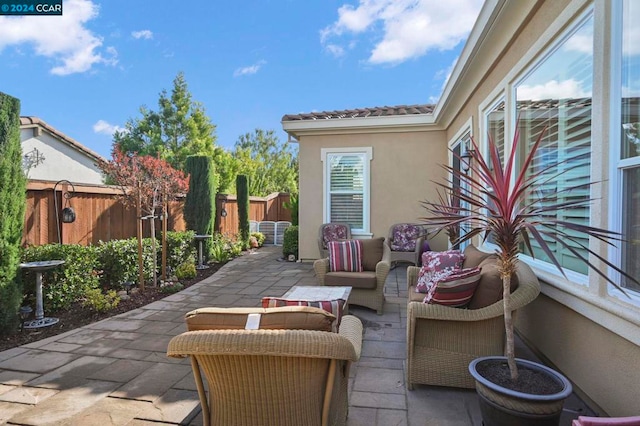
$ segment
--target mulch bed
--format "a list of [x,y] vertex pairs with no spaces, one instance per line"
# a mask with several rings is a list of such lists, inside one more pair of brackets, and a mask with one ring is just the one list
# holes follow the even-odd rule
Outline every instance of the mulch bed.
[[[122,313],[135,309],[170,295],[160,292],[157,287],[146,286],[144,291],[132,292],[129,300],[121,300],[116,308],[105,312],[97,312],[90,308],[82,306],[79,302],[75,304],[69,309],[56,312],[45,312],[45,316],[59,318],[59,322],[53,326],[32,330],[24,330],[8,336],[0,335],[0,351],[2,351],[50,337]],[[198,276],[190,280],[182,280],[181,282],[186,288],[212,275],[222,267],[224,263],[210,264],[210,268],[196,271]]]

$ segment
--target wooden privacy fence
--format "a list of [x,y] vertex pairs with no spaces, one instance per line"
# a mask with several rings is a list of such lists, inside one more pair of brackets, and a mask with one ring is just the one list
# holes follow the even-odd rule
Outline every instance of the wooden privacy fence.
[[[273,193],[265,197],[249,197],[250,206],[249,211],[249,219],[256,222],[269,221],[291,221],[291,213],[288,209],[284,208],[284,203],[289,202],[291,196],[287,193]],[[215,229],[219,232],[226,235],[232,236],[238,233],[238,210],[237,197],[234,195],[218,194],[216,198],[216,220]],[[226,212],[226,216],[222,215],[223,208]]]
[[[62,244],[76,244],[87,245],[115,239],[124,239],[136,236],[136,217],[134,208],[126,208],[120,199],[121,192],[118,187],[105,185],[73,184],[75,191],[68,202],[62,194],[72,190],[67,184],[59,184],[54,192],[55,182],[30,180],[27,186],[27,203],[22,245],[40,245],[59,242],[58,230]],[[290,212],[281,205],[290,199],[288,194],[273,194],[267,197],[250,197],[250,220],[260,221],[269,220],[290,220]],[[237,200],[235,196],[219,195],[217,199],[216,231],[230,235],[238,234]],[[184,231],[186,228],[183,216],[183,199],[169,203],[168,216],[168,230]],[[56,200],[56,196],[59,214],[66,205],[71,206],[77,215],[74,223],[64,223],[56,217]],[[150,236],[149,221],[144,221],[143,236]],[[223,200],[227,214],[223,219],[221,215]],[[162,222],[157,221],[158,231]]]

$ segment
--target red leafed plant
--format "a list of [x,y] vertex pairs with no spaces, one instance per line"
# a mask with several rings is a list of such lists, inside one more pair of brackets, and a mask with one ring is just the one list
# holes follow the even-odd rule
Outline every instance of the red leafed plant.
[[[116,146],[112,152],[112,160],[98,164],[102,170],[115,185],[121,188],[123,197],[122,201],[126,206],[135,207],[140,206],[141,214],[151,219],[152,241],[155,249],[155,228],[154,221],[157,209],[164,206],[167,201],[173,200],[180,195],[185,194],[189,188],[189,178],[181,171],[174,169],[169,163],[164,160],[150,156],[141,156],[124,153]],[[154,270],[154,285],[156,281],[156,274]],[[142,221],[142,216],[137,219]]]
[[[489,159],[484,157],[475,140],[471,140],[473,150],[469,151],[468,172],[449,166],[444,166],[452,178],[445,183],[434,182],[439,186],[439,200],[435,202],[426,201],[422,203],[429,216],[422,219],[433,228],[433,232],[467,229],[456,239],[455,244],[459,244],[479,235],[486,240],[490,234],[493,242],[497,247],[499,269],[503,284],[503,296],[506,337],[506,354],[512,380],[517,379],[518,373],[515,361],[512,313],[510,301],[510,283],[512,274],[516,268],[517,258],[524,244],[530,255],[535,256],[531,243],[532,238],[561,273],[566,275],[546,240],[554,241],[561,248],[570,252],[603,278],[624,293],[623,289],[604,271],[597,268],[589,259],[590,254],[606,265],[634,282],[638,281],[591,249],[580,238],[586,236],[595,238],[610,245],[621,240],[620,233],[559,219],[557,213],[562,211],[583,208],[591,203],[591,199],[568,198],[568,200],[559,200],[559,195],[590,186],[594,183],[569,187],[555,192],[543,191],[544,185],[549,183],[549,172],[559,164],[554,164],[535,172],[529,172],[545,131],[542,132],[518,168],[516,162],[520,132],[516,130],[509,156],[503,165],[497,146],[492,139],[488,142]],[[553,178],[557,179],[572,167],[568,167],[565,171],[553,174]],[[454,153],[461,161],[466,160]]]

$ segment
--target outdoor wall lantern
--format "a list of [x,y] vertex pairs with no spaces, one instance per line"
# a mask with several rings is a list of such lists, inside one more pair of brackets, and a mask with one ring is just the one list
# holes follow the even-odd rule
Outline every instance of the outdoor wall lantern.
[[[72,223],[76,220],[76,215],[75,210],[71,207],[70,203],[70,199],[75,195],[75,188],[73,184],[67,180],[61,180],[55,183],[53,190],[54,194],[54,200],[57,224],[58,224],[58,240],[61,245],[60,224],[60,220],[64,223]],[[58,204],[58,200],[56,196],[56,192],[57,186],[62,183],[65,183],[72,188],[71,191],[62,191],[62,197],[65,200],[64,207],[61,212],[62,219],[60,215]]]
[[463,149],[464,149],[460,157],[461,161],[461,165],[462,171],[466,174],[470,170],[471,162],[476,151],[472,148],[468,147],[465,145]]
[[221,214],[220,212],[221,217],[225,217],[227,216],[227,212],[225,206],[226,208],[226,200],[222,200],[221,203]]

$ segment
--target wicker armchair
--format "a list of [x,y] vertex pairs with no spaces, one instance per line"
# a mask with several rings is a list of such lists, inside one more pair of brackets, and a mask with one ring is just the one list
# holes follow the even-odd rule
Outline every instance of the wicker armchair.
[[[255,330],[224,329],[189,331],[174,337],[169,343],[167,355],[176,358],[190,356],[203,414],[204,425],[232,425],[263,426],[276,424],[285,426],[312,425],[345,425],[348,411],[348,384],[350,363],[359,360],[362,340],[362,324],[355,316],[343,316],[339,333],[320,331],[286,329],[282,330],[267,329]],[[201,371],[205,375],[207,386],[203,382]]]
[[318,245],[320,254],[320,258],[328,257],[327,242],[334,240],[344,240],[352,238],[351,229],[350,225],[345,223],[325,223],[320,226],[318,234]]
[[390,259],[392,266],[399,261],[411,263],[416,266],[420,266],[420,256],[424,240],[425,231],[423,226],[417,224],[403,223],[397,223],[390,226],[387,238],[384,243],[389,246],[390,252]]
[[363,306],[377,311],[380,316],[383,310],[384,300],[384,285],[390,270],[390,252],[388,247],[383,241],[381,237],[368,240],[362,240],[363,264],[364,272],[330,272],[330,264],[328,258],[315,260],[314,265],[318,285],[348,286],[352,287],[349,299],[349,304]]
[[[495,355],[504,355],[505,333],[502,299],[481,309],[463,309],[434,304],[426,304],[416,300],[425,296],[414,292],[420,268],[411,266],[407,270],[407,283],[409,287],[409,299],[407,309],[407,389],[412,390],[414,384],[423,384],[467,388],[475,388],[475,383],[468,370],[469,363],[477,357]],[[516,310],[526,305],[535,299],[540,291],[539,281],[529,266],[519,261],[516,272],[519,284],[510,296],[515,318]]]

